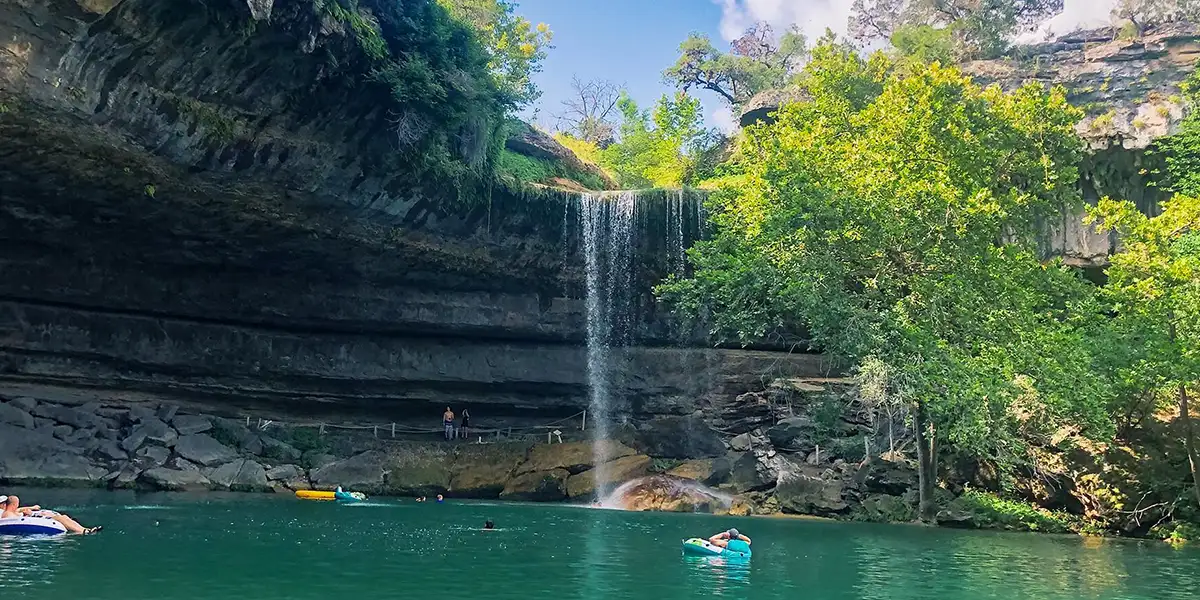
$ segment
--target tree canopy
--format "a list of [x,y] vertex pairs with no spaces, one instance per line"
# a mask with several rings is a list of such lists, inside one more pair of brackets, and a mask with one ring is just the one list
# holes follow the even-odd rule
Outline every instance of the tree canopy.
[[548,25],[544,23],[534,24],[527,19],[515,14],[516,3],[508,0],[437,0],[452,16],[472,26],[478,33],[481,42],[489,55],[489,65],[500,88],[506,91],[517,105],[526,105],[536,100],[541,94],[531,78],[541,70],[541,63],[546,57],[553,35]]
[[704,89],[715,93],[732,105],[739,105],[763,90],[785,85],[805,53],[806,39],[795,29],[789,29],[777,39],[770,25],[761,23],[749,29],[731,44],[730,52],[719,51],[706,35],[692,33],[679,47],[680,56],[675,65],[664,72],[664,78],[668,83],[685,92],[695,89]]
[[1007,94],[996,88],[980,89],[955,69],[913,62],[896,65],[877,54],[866,60],[840,46],[822,44],[799,79],[813,101],[781,108],[775,124],[750,128],[734,173],[726,178],[717,197],[718,236],[692,249],[695,277],[668,282],[661,290],[684,314],[710,316],[716,335],[750,340],[776,330],[808,333],[814,346],[854,365],[872,361],[904,374],[902,389],[891,389],[912,404],[922,476],[922,515],[932,519],[937,449],[941,443],[985,456],[1002,457],[1015,452],[1021,423],[1046,426],[1066,419],[1103,429],[1105,416],[1088,391],[1088,349],[1073,321],[1071,306],[1087,299],[1086,286],[1068,269],[1038,261],[1032,240],[1038,219],[1080,201],[1075,184],[1082,145],[1072,129],[1080,114],[1066,103],[1063,93],[1031,85]]
[[1062,11],[1064,0],[855,0],[850,18],[849,29],[853,37],[866,44],[881,40],[892,40],[893,36],[908,29],[925,27],[946,30],[953,38],[955,51],[958,57],[992,57],[1007,49],[1012,38],[1019,33],[1032,30],[1046,20]]

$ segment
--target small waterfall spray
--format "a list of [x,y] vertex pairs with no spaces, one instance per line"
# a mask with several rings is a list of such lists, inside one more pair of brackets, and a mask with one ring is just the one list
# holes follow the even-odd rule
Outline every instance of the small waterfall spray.
[[580,218],[586,274],[587,363],[589,388],[589,418],[594,449],[596,490],[599,495],[609,482],[603,462],[609,457],[602,456],[603,440],[609,439],[613,417],[611,391],[611,348],[625,346],[629,341],[635,278],[633,265],[636,252],[636,193],[622,192],[614,196],[582,195],[580,202]]

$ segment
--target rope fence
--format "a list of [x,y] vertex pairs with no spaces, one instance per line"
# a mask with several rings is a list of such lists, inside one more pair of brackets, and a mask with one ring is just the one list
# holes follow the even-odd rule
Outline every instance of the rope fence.
[[[256,422],[252,423],[253,416],[244,416],[246,427],[266,432],[272,426],[295,428],[310,428],[317,429],[319,435],[326,435],[329,430],[356,431],[372,431],[375,438],[395,438],[398,434],[440,434],[445,432],[445,427],[420,427],[394,422],[385,424],[357,425],[336,424],[323,422],[289,422],[258,417]],[[486,443],[484,438],[505,439],[533,439],[540,440],[542,435],[546,435],[547,443],[563,443],[562,435],[571,421],[580,420],[579,431],[586,431],[588,411],[584,410],[571,416],[543,425],[500,428],[468,427],[471,437],[477,437],[476,443]],[[456,426],[454,432],[456,439],[461,428]]]

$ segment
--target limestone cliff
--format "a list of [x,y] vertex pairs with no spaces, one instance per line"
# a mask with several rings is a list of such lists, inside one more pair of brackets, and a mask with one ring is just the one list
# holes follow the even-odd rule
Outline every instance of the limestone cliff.
[[[311,0],[121,2],[0,0],[0,378],[0,396],[58,402],[111,404],[170,401],[207,414],[320,415],[327,419],[400,421],[435,425],[442,406],[472,406],[477,420],[543,423],[580,412],[587,404],[580,207],[578,194],[421,178],[421,165],[397,159],[396,116],[371,80],[334,73],[330,60],[354,49],[351,29],[313,13]],[[640,427],[661,418],[666,426],[761,385],[763,372],[820,375],[828,368],[815,357],[693,348],[700,338],[678,330],[652,302],[650,287],[672,268],[670,262],[700,231],[698,197],[661,191],[639,197],[635,242],[641,259],[631,266],[631,347],[614,353],[617,406]],[[536,152],[519,140],[509,150]]]

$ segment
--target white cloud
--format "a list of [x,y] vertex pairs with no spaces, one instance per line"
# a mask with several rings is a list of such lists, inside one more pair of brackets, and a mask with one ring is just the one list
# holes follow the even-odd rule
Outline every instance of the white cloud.
[[739,125],[732,109],[727,106],[722,106],[711,112],[709,121],[722,132],[728,134],[738,129]]
[[[764,21],[781,30],[796,24],[805,35],[812,39],[821,36],[827,27],[840,35],[845,35],[853,0],[712,0],[722,7],[721,34],[728,41],[732,41],[754,23]],[[1064,12],[1048,22],[1044,30],[1061,33],[1084,27],[1102,26],[1108,22],[1110,12],[1118,0],[1065,0]]]

